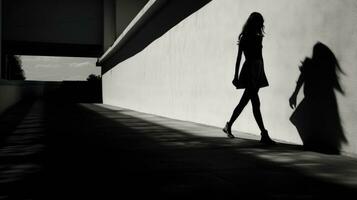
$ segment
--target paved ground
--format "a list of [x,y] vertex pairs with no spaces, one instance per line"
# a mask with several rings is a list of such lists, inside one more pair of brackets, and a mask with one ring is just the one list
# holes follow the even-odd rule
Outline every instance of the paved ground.
[[90,104],[63,104],[40,101],[22,104],[0,117],[0,199],[140,199],[144,198],[167,199],[249,199],[253,198],[276,199],[305,199],[346,198],[357,193],[357,160],[346,156],[326,155],[302,150],[299,146],[280,144],[273,146],[260,145],[255,137],[241,133],[235,133],[241,138],[231,139],[225,138],[220,128],[169,119],[109,106]]

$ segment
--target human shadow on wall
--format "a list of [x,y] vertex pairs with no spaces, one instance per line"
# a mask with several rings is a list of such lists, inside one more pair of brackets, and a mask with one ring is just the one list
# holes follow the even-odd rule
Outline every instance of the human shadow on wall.
[[[291,108],[295,108],[295,110],[289,119],[294,125],[299,133],[303,143],[304,149],[329,154],[340,154],[341,146],[342,144],[347,142],[340,119],[336,97],[335,90],[343,95],[345,94],[339,82],[339,75],[344,74],[333,52],[324,44],[318,41],[313,48],[313,54],[311,58],[305,58],[300,67],[300,73],[295,90],[289,100]],[[304,98],[296,108],[296,102],[298,92],[303,84]]]

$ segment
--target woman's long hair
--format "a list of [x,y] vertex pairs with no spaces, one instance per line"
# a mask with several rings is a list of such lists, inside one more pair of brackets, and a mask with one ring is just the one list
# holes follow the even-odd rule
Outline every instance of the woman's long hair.
[[324,73],[331,86],[336,89],[336,90],[342,94],[344,94],[344,90],[343,90],[339,81],[339,74],[345,75],[337,59],[331,49],[324,44],[320,42],[318,42],[314,45],[313,50],[313,54],[312,58],[314,62],[314,67],[318,67],[320,71],[320,73]]
[[243,27],[241,32],[238,38],[238,44],[239,42],[243,36],[252,35],[259,35],[263,36],[264,34],[264,20],[263,16],[260,13],[256,12],[252,12]]

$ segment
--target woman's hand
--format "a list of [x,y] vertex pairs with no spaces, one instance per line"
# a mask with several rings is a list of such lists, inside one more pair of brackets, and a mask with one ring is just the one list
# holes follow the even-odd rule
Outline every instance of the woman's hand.
[[233,85],[237,88],[238,88],[238,79],[239,78],[235,77],[232,82]]
[[297,96],[295,93],[293,94],[292,95],[289,99],[289,103],[291,108],[294,109],[296,108],[296,104]]

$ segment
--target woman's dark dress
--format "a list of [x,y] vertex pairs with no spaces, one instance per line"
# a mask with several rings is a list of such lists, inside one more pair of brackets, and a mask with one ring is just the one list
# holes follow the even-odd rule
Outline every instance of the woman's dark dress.
[[263,35],[255,35],[253,36],[243,36],[240,41],[240,47],[243,52],[245,57],[245,61],[240,72],[237,83],[237,89],[250,88],[255,88],[255,89],[268,86],[269,85],[265,74],[264,68],[264,64],[262,54],[262,43]]

